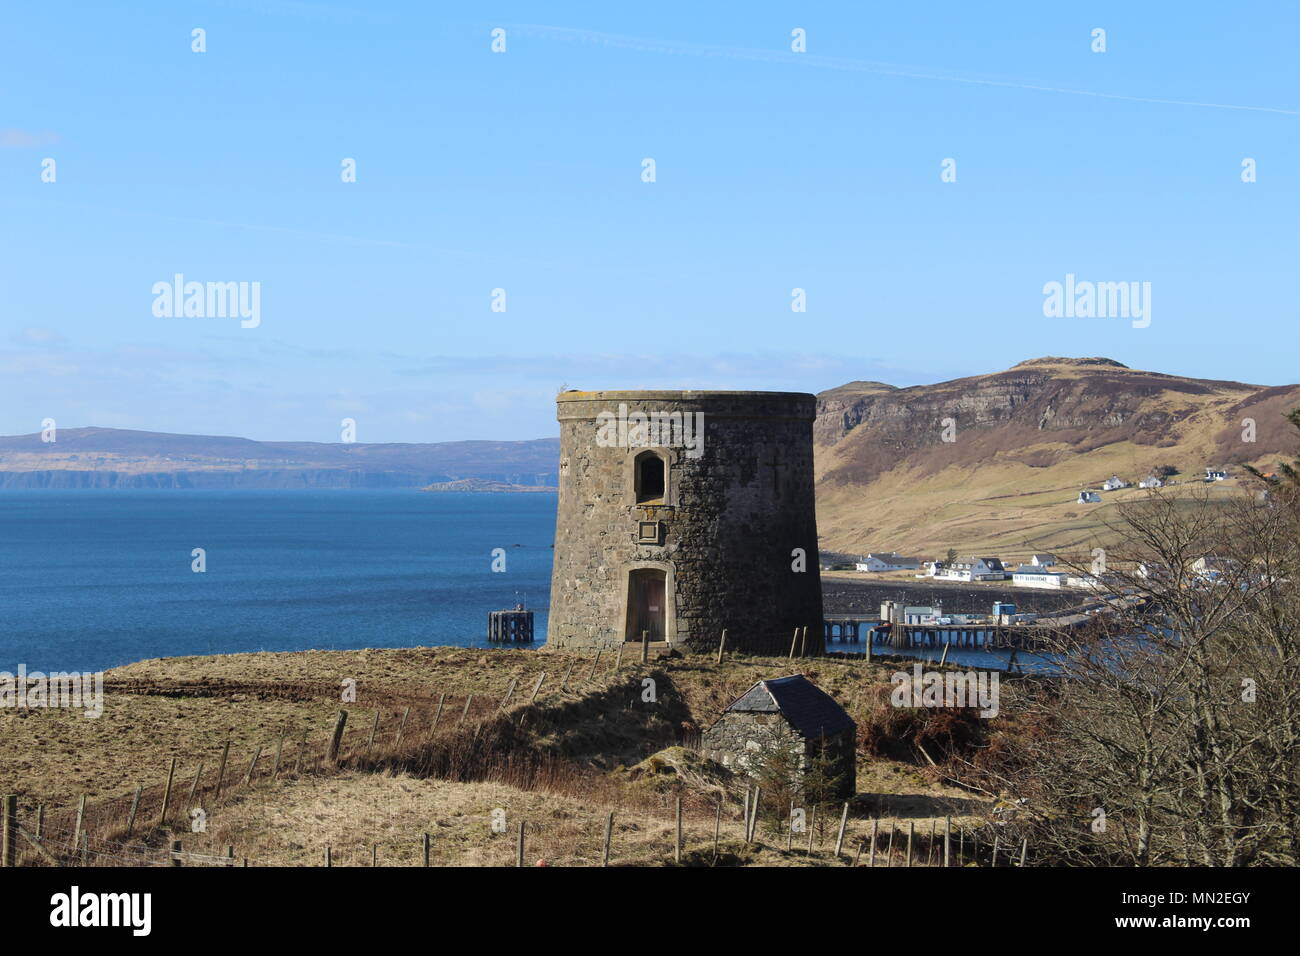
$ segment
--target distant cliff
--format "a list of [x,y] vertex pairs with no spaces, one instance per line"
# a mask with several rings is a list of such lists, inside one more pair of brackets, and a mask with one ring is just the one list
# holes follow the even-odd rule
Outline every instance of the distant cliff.
[[357,443],[261,442],[241,438],[182,435],[90,427],[59,429],[56,442],[42,442],[40,434],[0,437],[0,488],[222,488],[271,489],[318,488],[419,488],[438,483],[475,480],[513,485],[555,487],[558,483],[558,438],[511,442],[473,441],[420,444],[408,443],[370,444]]
[[[1172,467],[1182,485],[1199,482],[1207,467],[1224,467],[1239,475],[1244,462],[1269,470],[1295,453],[1294,432],[1284,414],[1300,404],[1300,385],[1271,387],[1134,370],[1108,358],[1045,358],[1023,362],[1005,371],[903,389],[875,382],[854,382],[819,394],[815,427],[819,530],[824,548],[854,553],[895,550],[927,557],[943,556],[950,546],[965,554],[978,547],[1015,552],[1087,546],[1115,515],[1113,504],[1145,493],[1136,488],[1104,494],[1101,506],[1077,506],[1078,490],[1098,487],[1113,474],[1135,485],[1157,467]],[[1215,494],[1229,493],[1238,483],[1235,479],[1212,488]]]

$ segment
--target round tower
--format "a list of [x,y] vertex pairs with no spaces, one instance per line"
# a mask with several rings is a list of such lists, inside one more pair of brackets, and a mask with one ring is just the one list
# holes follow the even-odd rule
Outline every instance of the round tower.
[[561,430],[558,508],[547,642],[561,647],[608,647],[643,638],[671,648],[713,649],[726,628],[729,649],[786,653],[795,628],[807,627],[807,651],[820,650],[823,637],[815,510],[812,430],[816,397],[803,393],[696,391],[568,391],[556,399]]

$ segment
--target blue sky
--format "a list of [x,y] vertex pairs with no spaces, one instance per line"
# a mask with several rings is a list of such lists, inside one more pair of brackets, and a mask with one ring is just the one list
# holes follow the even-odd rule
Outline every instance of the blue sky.
[[[1271,384],[1294,382],[1300,276],[1300,62],[1294,54],[1300,11],[1295,4],[948,3],[540,4],[217,0],[134,4],[130,14],[96,3],[9,4],[0,43],[0,434],[36,432],[42,422],[336,442],[341,417],[355,417],[360,442],[531,438],[555,433],[553,395],[562,386],[824,389],[858,378],[908,385],[991,371],[1040,355],[1102,355],[1151,370]],[[188,280],[261,283],[261,325],[244,330],[234,318],[156,318],[151,287],[179,272]],[[1151,326],[1139,329],[1123,318],[1045,318],[1042,287],[1065,278],[1152,283]],[[792,288],[806,289],[807,312],[791,312]],[[791,52],[792,29],[806,30],[807,53]],[[357,182],[341,182],[342,159],[356,159]],[[956,159],[957,182],[940,182],[943,159]],[[194,27],[206,30],[207,53],[190,51]],[[506,30],[506,53],[491,52],[492,29]],[[1245,157],[1257,161],[1257,182],[1240,181]],[[44,158],[56,160],[56,182],[40,181]],[[490,310],[495,288],[506,289],[506,312]],[[1106,29],[1106,53],[1091,51],[1096,27]],[[645,157],[656,161],[656,182],[641,181]]]

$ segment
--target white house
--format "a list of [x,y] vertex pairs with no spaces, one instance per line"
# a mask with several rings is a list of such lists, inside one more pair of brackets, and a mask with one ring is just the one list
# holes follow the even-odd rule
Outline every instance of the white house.
[[1143,579],[1154,580],[1169,580],[1171,576],[1167,567],[1163,563],[1152,561],[1145,561],[1138,564],[1136,570],[1136,574]]
[[1048,589],[1059,589],[1067,585],[1068,573],[1052,571],[1046,567],[1038,565],[1022,565],[1012,573],[1012,581],[1015,586]]
[[933,562],[932,576],[939,579],[965,581],[1005,580],[1008,575],[1000,559],[989,557],[973,557],[968,560],[950,563],[939,561]]
[[1033,566],[1043,568],[1055,566],[1057,563],[1057,559],[1055,555],[1045,553],[1041,554],[1035,554],[1031,555],[1029,564]]
[[1222,469],[1215,469],[1207,468],[1205,482],[1222,481],[1227,479],[1228,475],[1227,471]]
[[1150,489],[1163,487],[1165,483],[1160,477],[1152,475],[1142,479],[1139,483],[1139,487],[1145,489]]
[[1214,555],[1205,555],[1195,561],[1192,565],[1192,572],[1207,582],[1215,582],[1236,570],[1240,565],[1235,559]]
[[855,566],[856,570],[864,572],[878,572],[900,570],[911,570],[919,568],[921,561],[917,558],[900,556],[895,552],[889,553],[871,553],[866,555],[857,562]]
[[1112,476],[1103,483],[1102,488],[1105,491],[1112,491],[1121,489],[1127,487],[1127,482],[1117,476]]
[[1090,490],[1080,491],[1077,501],[1078,504],[1082,504],[1101,503],[1101,497],[1098,492]]

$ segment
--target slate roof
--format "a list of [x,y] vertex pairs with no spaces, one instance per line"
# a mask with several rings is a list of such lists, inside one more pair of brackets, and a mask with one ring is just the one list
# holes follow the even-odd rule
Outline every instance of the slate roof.
[[787,677],[760,681],[727,708],[726,712],[757,712],[780,713],[806,738],[835,735],[857,727],[848,713],[827,694],[801,674]]

